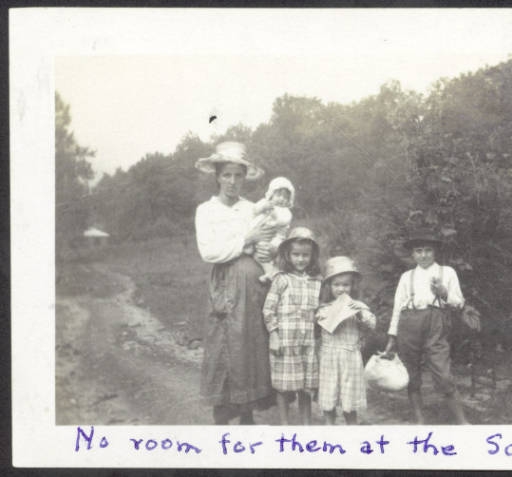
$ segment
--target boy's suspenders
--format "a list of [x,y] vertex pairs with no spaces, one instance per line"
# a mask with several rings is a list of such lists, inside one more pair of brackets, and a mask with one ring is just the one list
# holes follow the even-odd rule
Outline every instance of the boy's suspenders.
[[[412,309],[416,309],[414,303],[414,298],[415,294],[414,287],[414,276],[415,268],[413,268],[410,273],[410,293],[409,300],[407,304],[407,307],[412,304]],[[444,307],[443,306],[439,296],[435,296],[433,303],[432,301],[432,305],[433,307],[437,300],[440,308]],[[442,284],[443,276],[443,266],[439,265],[440,270],[439,279]]]
[[412,310],[416,309],[414,303],[414,294],[415,296],[414,287],[414,276],[415,268],[413,268],[410,273],[410,294],[409,301],[407,305],[408,308],[410,304],[411,306],[412,304]]

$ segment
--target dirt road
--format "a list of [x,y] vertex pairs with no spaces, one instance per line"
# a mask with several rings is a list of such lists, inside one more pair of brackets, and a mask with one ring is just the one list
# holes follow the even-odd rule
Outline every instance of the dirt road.
[[[132,424],[159,425],[212,424],[211,409],[201,402],[198,395],[200,366],[202,349],[191,350],[179,345],[173,332],[147,311],[135,305],[132,300],[135,288],[131,278],[111,271],[101,265],[96,264],[92,266],[82,265],[89,276],[106,276],[111,283],[116,283],[121,291],[111,296],[101,296],[101,285],[85,287],[88,293],[57,298],[56,371],[56,382],[57,424],[91,423],[96,424]],[[277,410],[273,409],[255,414],[256,423],[278,423]],[[318,414],[314,421],[319,424],[321,420]],[[292,418],[298,422],[298,416],[292,413]]]
[[56,391],[58,424],[71,424],[87,422],[99,424],[192,424],[209,422],[209,410],[199,402],[197,394],[201,350],[189,350],[176,344],[172,333],[148,312],[132,304],[133,284],[128,277],[94,267],[96,272],[108,273],[112,280],[120,284],[123,291],[111,297],[96,297],[90,294],[57,299],[57,347],[56,352],[57,366]]
[[[202,349],[190,350],[178,344],[173,330],[163,324],[148,311],[135,305],[133,301],[135,286],[129,277],[112,271],[100,264],[81,265],[74,273],[87,277],[87,285],[81,284],[80,292],[57,296],[56,331],[56,410],[57,424],[133,424],[158,425],[211,424],[211,410],[200,401],[198,393]],[[368,414],[361,419],[366,423],[408,424],[408,407],[405,393],[387,393],[368,390]],[[437,396],[429,391],[428,381],[425,396],[427,416],[432,423],[450,423],[450,417],[437,404]],[[273,408],[255,415],[256,423],[271,424],[278,422],[277,410]],[[478,413],[478,406],[482,407],[481,399],[471,401],[468,396],[464,403]],[[314,403],[313,416],[315,425],[323,423],[320,412]],[[294,405],[291,416],[292,424],[300,422]]]

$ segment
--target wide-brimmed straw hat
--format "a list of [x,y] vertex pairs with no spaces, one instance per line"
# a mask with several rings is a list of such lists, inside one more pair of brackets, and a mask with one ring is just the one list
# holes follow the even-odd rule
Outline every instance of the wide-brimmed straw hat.
[[208,157],[198,159],[195,164],[195,168],[205,173],[214,174],[216,171],[215,164],[226,163],[232,163],[242,165],[247,168],[247,172],[246,179],[251,180],[255,180],[261,177],[264,173],[263,169],[258,167],[246,159],[246,149],[244,144],[233,141],[227,141],[217,144],[215,153],[214,153]]
[[404,243],[404,247],[408,249],[412,249],[416,247],[421,245],[428,244],[438,247],[443,243],[442,239],[434,232],[428,229],[417,229],[411,233],[408,239]]
[[318,250],[318,246],[319,247],[313,232],[309,228],[301,226],[299,226],[292,229],[289,234],[286,240],[285,240],[280,244],[278,250],[279,254],[287,244],[294,240],[300,239],[307,240],[311,241]]
[[346,256],[336,256],[330,258],[326,261],[325,272],[324,280],[327,280],[337,275],[344,273],[351,273],[355,275],[359,278],[361,277],[361,273],[359,271],[357,266],[354,261],[350,258]]

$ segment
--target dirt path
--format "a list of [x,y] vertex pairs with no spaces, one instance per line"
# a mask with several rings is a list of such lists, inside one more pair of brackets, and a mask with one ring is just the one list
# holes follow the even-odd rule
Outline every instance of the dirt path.
[[[89,285],[81,287],[88,293],[57,297],[56,332],[56,408],[57,424],[139,424],[150,425],[211,424],[211,410],[199,401],[199,372],[203,349],[190,350],[178,344],[171,329],[163,324],[149,312],[135,305],[132,298],[136,287],[128,276],[113,272],[103,265],[81,265],[81,273],[88,277]],[[363,423],[407,424],[409,418],[406,393],[390,393],[368,390],[368,414],[362,417]],[[438,403],[438,397],[432,390],[427,379],[425,397],[427,419],[433,423],[450,423],[450,418]],[[271,424],[278,422],[277,410],[273,408],[255,415],[256,423]],[[485,411],[481,401],[465,397],[465,404],[477,412],[479,407]],[[313,424],[321,424],[323,420],[315,403],[313,409]],[[291,424],[299,423],[295,403],[291,412]],[[116,283],[116,290],[107,289],[102,283]]]
[[209,421],[209,410],[198,401],[197,394],[201,350],[189,350],[177,345],[170,331],[146,311],[132,304],[133,284],[128,277],[108,272],[125,290],[113,297],[101,298],[85,295],[57,299],[57,424],[71,424],[87,422],[98,424],[191,424]]
[[[178,344],[172,332],[147,311],[134,305],[132,299],[134,284],[129,277],[115,273],[100,265],[83,266],[89,275],[102,274],[111,281],[119,284],[122,291],[113,296],[99,297],[94,295],[94,287],[83,287],[93,291],[82,295],[57,298],[56,369],[56,382],[57,424],[91,423],[96,424],[141,424],[150,425],[175,424],[212,424],[211,409],[200,402],[198,394],[202,349],[190,350]],[[265,424],[278,423],[277,409],[273,408],[267,411],[255,413],[255,422]],[[292,421],[298,422],[297,413],[292,409]],[[314,423],[321,424],[321,418],[317,412]]]

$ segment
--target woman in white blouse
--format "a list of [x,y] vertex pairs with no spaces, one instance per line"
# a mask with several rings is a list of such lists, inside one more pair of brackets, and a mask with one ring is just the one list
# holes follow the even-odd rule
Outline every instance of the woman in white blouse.
[[275,231],[267,226],[249,227],[253,214],[253,203],[239,196],[245,180],[254,180],[262,175],[263,171],[245,159],[245,145],[235,142],[226,142],[218,145],[213,155],[198,160],[195,168],[215,175],[219,190],[217,195],[198,206],[195,219],[198,249],[203,260],[213,264],[209,285],[210,312],[206,322],[204,341],[204,357],[201,376],[201,394],[213,408],[213,415],[215,424],[227,424],[232,417],[240,416],[240,424],[253,424],[252,409],[267,407],[272,402],[273,392],[271,387],[268,348],[268,336],[263,322],[262,311],[267,289],[257,278],[263,273],[261,266],[249,255],[243,254],[243,248],[255,243],[258,260],[270,260],[275,252],[266,242],[272,237]]

